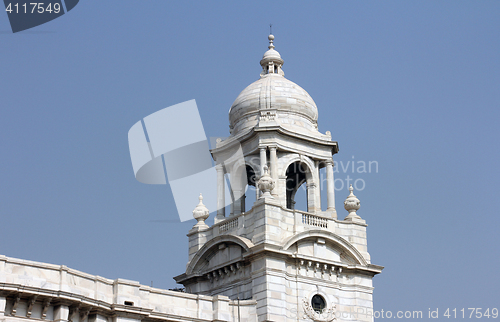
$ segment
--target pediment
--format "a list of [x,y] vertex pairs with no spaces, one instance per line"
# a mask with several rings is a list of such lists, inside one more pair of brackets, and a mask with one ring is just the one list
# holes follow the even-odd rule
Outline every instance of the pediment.
[[204,254],[194,267],[193,272],[200,273],[206,272],[226,265],[232,263],[242,260],[242,256],[244,249],[239,245],[232,243],[222,243],[215,245],[210,249],[204,253]]
[[323,260],[336,262],[341,263],[348,265],[356,264],[357,262],[355,258],[354,258],[339,245],[338,244],[324,238],[318,237],[311,237],[300,240],[295,243],[289,248],[293,253],[297,252],[297,254],[303,257],[315,258],[319,260]]
[[353,245],[343,238],[335,233],[322,230],[309,230],[293,236],[286,241],[281,249],[290,253],[296,253],[311,258],[316,258],[348,264],[360,265],[367,266],[368,264],[366,260],[363,256]]
[[197,274],[203,273],[213,268],[236,262],[243,258],[242,254],[254,246],[252,242],[249,239],[239,236],[228,234],[226,235],[221,235],[214,238],[209,241],[196,253],[186,269],[186,273],[188,276],[194,273]]

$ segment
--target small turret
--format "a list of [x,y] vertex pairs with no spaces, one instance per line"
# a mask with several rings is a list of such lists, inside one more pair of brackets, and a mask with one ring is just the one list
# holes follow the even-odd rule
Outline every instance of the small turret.
[[274,49],[275,47],[273,43],[274,39],[274,35],[270,34],[268,37],[269,41],[269,47],[268,45],[269,50],[265,52],[262,59],[260,63],[263,69],[262,75],[269,74],[280,74],[284,76],[284,74],[281,70],[281,66],[282,66],[284,62],[279,52]]

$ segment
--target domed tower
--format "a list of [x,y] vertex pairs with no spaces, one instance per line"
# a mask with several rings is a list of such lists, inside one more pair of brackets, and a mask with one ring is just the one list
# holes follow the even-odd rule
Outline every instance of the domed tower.
[[[295,210],[295,195],[300,186],[305,183],[307,199],[306,211],[313,213],[319,213],[330,218],[336,218],[332,155],[338,151],[337,142],[331,140],[330,131],[323,134],[318,131],[318,109],[310,95],[300,86],[285,78],[282,67],[284,62],[273,43],[274,36],[269,34],[269,46],[260,63],[262,70],[259,79],[248,86],[239,94],[229,110],[230,137],[218,143],[212,154],[215,160],[220,163],[228,158],[228,150],[234,149],[235,144],[241,145],[245,159],[245,165],[238,164],[232,165],[225,164],[224,171],[229,174],[234,203],[231,214],[238,214],[245,211],[245,186],[256,186],[256,179],[263,175],[263,167],[267,165],[276,186],[270,194],[284,207]],[[326,189],[327,193],[327,205],[325,213],[321,211],[320,177],[318,171],[325,166],[327,171]],[[225,218],[223,207],[219,207],[218,220]],[[218,201],[222,204],[223,200],[221,195]],[[219,180],[219,185],[224,184],[223,180]],[[260,196],[257,188],[257,200]]]
[[[215,147],[211,152],[217,168],[217,215],[211,228],[200,220],[209,215],[200,216],[200,204],[194,213],[198,222],[189,233],[189,260],[185,273],[174,278],[184,285],[187,292],[208,295],[225,295],[232,299],[243,299],[256,302],[258,321],[291,321],[304,320],[325,321],[342,320],[336,312],[357,311],[367,313],[355,320],[372,322],[372,277],[381,272],[383,267],[371,264],[366,241],[366,223],[355,211],[359,209],[360,201],[351,193],[344,206],[351,214],[340,221],[335,206],[334,176],[332,155],[338,152],[338,143],[332,140],[330,132],[322,133],[317,129],[318,109],[313,99],[304,89],[286,78],[282,69],[284,62],[273,43],[275,37],[269,34],[269,46],[260,62],[262,69],[259,79],[248,86],[239,94],[229,110],[230,136],[224,140],[218,139]],[[305,183],[307,204],[304,211],[296,209],[295,198],[297,191]],[[226,214],[225,203],[228,185],[232,202],[229,213]],[[245,199],[249,193],[255,194],[255,202],[248,204]],[[321,189],[326,189],[326,204],[322,208]],[[320,182],[320,171],[326,167],[326,181]]]
[[[234,102],[229,112],[229,117],[231,133],[233,135],[258,127],[261,119],[268,120],[273,118],[280,127],[287,128],[292,131],[298,131],[309,136],[316,136],[319,134],[317,128],[318,111],[315,103],[311,97],[306,91],[296,84],[284,77],[284,73],[282,67],[284,62],[280,55],[274,48],[273,42],[274,36],[269,36],[270,43],[268,52],[266,51],[260,63],[263,69],[260,75],[260,79],[254,82],[244,89],[238,96]],[[268,126],[271,124],[260,124],[262,126]],[[325,140],[325,135],[320,137]]]

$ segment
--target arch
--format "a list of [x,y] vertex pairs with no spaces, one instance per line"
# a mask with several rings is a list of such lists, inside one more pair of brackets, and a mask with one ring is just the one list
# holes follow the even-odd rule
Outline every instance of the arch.
[[233,243],[238,245],[243,248],[244,251],[248,251],[254,245],[249,239],[239,236],[229,234],[227,235],[221,235],[216,237],[212,239],[208,242],[200,249],[189,263],[186,269],[186,275],[192,274],[194,269],[200,260],[202,260],[206,253],[210,251],[213,248],[217,246],[222,243]]
[[236,186],[240,187],[244,184],[246,184],[247,178],[245,178],[246,171],[244,171],[246,163],[245,160],[241,159],[243,160],[239,160],[233,164],[229,172],[230,174],[230,182],[232,186]]
[[314,164],[310,158],[306,156],[297,154],[288,159],[288,161],[285,166],[281,169],[281,176],[286,176],[286,172],[289,166],[293,163],[298,161],[306,164],[308,168],[311,172],[312,174],[312,169],[316,168],[315,167]]
[[309,158],[304,156],[296,155],[288,160],[287,166],[283,168],[285,179],[286,177],[285,186],[285,193],[286,207],[290,209],[295,209],[295,195],[297,191],[303,183],[307,182],[307,191],[306,195],[307,201],[307,211],[314,212],[318,205],[316,205],[315,188],[316,176],[314,171],[315,167],[314,163]]
[[233,165],[230,172],[230,191],[232,203],[232,214],[238,214],[245,211],[246,207],[245,199],[246,199],[247,186],[256,186],[256,173],[254,167],[246,160],[241,160]]
[[319,237],[324,238],[339,246],[343,250],[355,260],[359,265],[367,266],[368,264],[366,260],[360,252],[351,244],[346,240],[340,236],[334,233],[328,231],[318,230],[309,230],[295,235],[288,239],[282,247],[282,250],[288,250],[291,246],[300,241],[309,238]]
[[[303,163],[296,161],[287,167],[285,186],[286,194],[286,207],[290,209],[296,209],[296,195],[298,191],[305,182],[307,188],[308,175],[308,171],[303,169]],[[305,211],[307,211],[309,207],[308,198],[308,192],[306,189],[306,207]]]

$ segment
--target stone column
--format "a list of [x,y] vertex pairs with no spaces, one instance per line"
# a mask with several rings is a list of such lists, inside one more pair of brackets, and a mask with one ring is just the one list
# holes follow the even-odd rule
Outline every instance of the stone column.
[[[271,176],[274,181],[276,186],[277,186],[278,182],[277,178],[278,174],[277,163],[277,148],[276,146],[272,146],[271,148],[270,146],[270,156]],[[277,187],[274,188],[271,195],[276,196],[277,194]]]
[[315,180],[317,183],[315,193],[315,206],[317,210],[317,211],[321,211],[321,179],[320,172],[319,161],[315,161],[315,171],[314,171],[316,179]]
[[316,210],[315,199],[316,199],[315,196],[316,184],[315,182],[311,180],[311,181],[306,183],[307,193],[307,206],[308,212],[315,213],[317,209]]
[[261,147],[260,150],[260,175],[261,177],[264,173],[264,166],[268,165],[267,164],[266,153],[266,147]]
[[216,216],[218,221],[223,220],[225,217],[225,189],[224,170],[221,164],[217,164],[219,165],[216,165],[217,177],[217,214]]
[[243,210],[242,209],[242,194],[241,190],[233,189],[234,202],[233,211],[231,214],[231,215],[235,214],[234,215],[240,214]]
[[326,162],[326,166],[327,188],[327,211],[332,212],[335,214],[334,218],[336,218],[335,199],[334,178],[333,164],[333,160],[327,160]]

